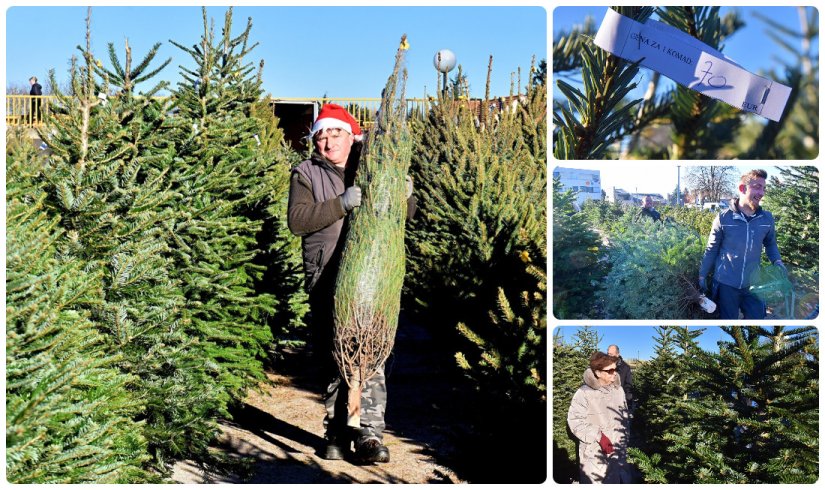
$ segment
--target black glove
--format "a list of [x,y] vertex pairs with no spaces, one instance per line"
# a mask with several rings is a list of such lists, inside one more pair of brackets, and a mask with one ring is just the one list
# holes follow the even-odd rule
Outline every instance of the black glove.
[[344,208],[345,212],[351,211],[352,209],[361,205],[362,192],[359,186],[352,186],[347,188],[341,196],[341,203]]

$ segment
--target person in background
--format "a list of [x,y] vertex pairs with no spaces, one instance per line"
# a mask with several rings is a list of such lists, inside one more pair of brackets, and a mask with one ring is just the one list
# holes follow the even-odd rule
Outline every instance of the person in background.
[[31,100],[31,112],[32,124],[36,124],[40,122],[41,118],[41,108],[42,86],[38,82],[37,77],[33,76],[29,79],[31,86],[29,95],[33,96]]
[[632,405],[633,398],[632,385],[632,372],[631,368],[623,359],[620,355],[620,351],[617,345],[613,344],[608,347],[607,354],[616,358],[617,358],[616,367],[619,377],[621,385],[625,393],[628,407]]
[[654,222],[658,221],[662,221],[660,213],[654,208],[653,203],[651,196],[647,195],[642,199],[641,204],[641,208],[634,219],[634,221],[638,221],[644,216],[651,218]]

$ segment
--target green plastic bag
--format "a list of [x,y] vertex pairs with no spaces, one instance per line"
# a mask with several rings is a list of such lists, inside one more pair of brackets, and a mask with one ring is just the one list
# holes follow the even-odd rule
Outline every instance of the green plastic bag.
[[758,268],[751,274],[749,291],[769,306],[776,308],[779,307],[784,308],[783,314],[783,318],[793,319],[795,312],[795,294],[793,285],[789,279],[784,269],[775,265],[765,265]]

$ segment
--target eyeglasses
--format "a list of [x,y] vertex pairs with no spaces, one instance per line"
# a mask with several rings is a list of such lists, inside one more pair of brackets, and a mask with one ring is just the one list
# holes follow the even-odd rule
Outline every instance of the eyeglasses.
[[606,370],[601,370],[599,371],[605,372],[611,375],[613,375],[616,371],[616,369],[614,368]]
[[332,140],[336,140],[341,138],[347,134],[347,133],[340,128],[328,128],[318,133],[316,137],[316,142],[322,142],[328,139]]

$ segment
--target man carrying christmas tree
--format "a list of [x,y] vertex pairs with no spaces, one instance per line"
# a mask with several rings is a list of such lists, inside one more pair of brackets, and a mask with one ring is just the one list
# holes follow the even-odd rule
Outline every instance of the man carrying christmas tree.
[[739,319],[740,310],[745,319],[764,319],[766,315],[766,304],[749,291],[751,275],[760,267],[763,246],[770,262],[785,271],[777,245],[774,216],[758,206],[765,193],[767,173],[763,170],[753,170],[742,176],[738,187],[739,197],[732,200],[729,208],[715,217],[699,272],[699,285],[701,290],[706,290],[706,276],[713,270],[713,278],[711,296],[718,305],[721,319]]
[[[343,459],[349,450],[351,443],[355,442],[355,459],[359,462],[389,462],[389,450],[383,445],[384,415],[386,407],[386,384],[383,367],[367,381],[362,393],[361,429],[353,431],[347,426],[347,388],[340,389],[341,379],[339,369],[332,356],[334,327],[333,314],[335,283],[345,235],[346,215],[361,204],[361,189],[353,183],[358,164],[363,136],[357,121],[341,106],[327,103],[321,109],[311,129],[315,150],[311,158],[301,163],[292,171],[288,207],[288,226],[293,233],[301,237],[306,288],[309,294],[312,334],[315,354],[326,380],[331,380],[324,395],[326,414],[324,421],[327,445],[321,455],[326,459]],[[412,181],[407,179],[407,219],[411,218],[415,210],[415,200],[412,196]]]

